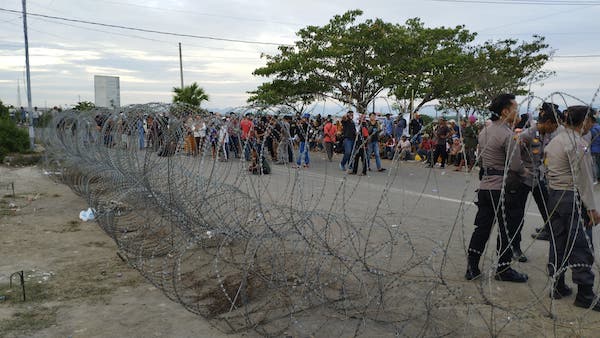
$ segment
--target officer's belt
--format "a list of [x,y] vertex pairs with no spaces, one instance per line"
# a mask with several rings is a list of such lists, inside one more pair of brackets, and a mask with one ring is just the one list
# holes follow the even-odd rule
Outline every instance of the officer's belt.
[[504,170],[499,170],[492,168],[486,168],[484,169],[483,170],[483,176],[504,176]]

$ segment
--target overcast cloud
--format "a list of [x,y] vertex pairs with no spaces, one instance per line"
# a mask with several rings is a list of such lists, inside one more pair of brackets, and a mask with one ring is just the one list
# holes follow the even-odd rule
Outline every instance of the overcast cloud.
[[[363,9],[365,18],[379,17],[392,22],[403,22],[410,17],[421,17],[428,26],[453,26],[463,24],[479,34],[478,40],[509,38],[530,39],[533,34],[544,35],[558,56],[599,55],[599,57],[555,57],[546,67],[557,72],[557,76],[534,88],[536,95],[545,96],[556,91],[565,91],[589,103],[600,83],[600,47],[598,41],[600,5],[573,6],[506,4],[476,4],[429,1],[353,1],[329,0],[277,1],[257,0],[249,1],[205,0],[201,1],[81,0],[28,0],[28,12],[134,27],[223,38],[282,43],[292,43],[299,28],[308,25],[323,25],[334,15],[350,9]],[[198,82],[210,95],[209,107],[236,107],[244,104],[249,92],[264,80],[251,75],[252,71],[264,64],[260,53],[274,53],[277,47],[176,37],[59,21],[28,16],[33,106],[71,105],[80,100],[94,101],[93,75],[111,75],[121,77],[121,104],[170,101],[172,87],[179,86],[179,65],[177,42],[183,42],[184,83]],[[22,104],[26,104],[23,83],[25,64],[21,15],[0,11],[0,100],[17,105],[17,82],[21,82]],[[0,8],[21,10],[21,0],[2,0]]]

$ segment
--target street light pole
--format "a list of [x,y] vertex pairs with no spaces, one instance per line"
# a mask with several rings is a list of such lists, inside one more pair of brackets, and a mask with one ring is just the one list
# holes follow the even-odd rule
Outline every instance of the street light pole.
[[182,59],[182,55],[181,44],[179,41],[179,52],[180,70],[181,88],[182,90],[184,86],[183,74]]
[[34,145],[34,139],[35,137],[33,123],[33,117],[31,92],[30,69],[29,61],[28,40],[27,22],[26,11],[26,0],[22,0],[22,10],[24,33],[25,50],[26,64],[26,70],[27,92],[28,109],[29,121],[29,130],[30,146],[33,151]]

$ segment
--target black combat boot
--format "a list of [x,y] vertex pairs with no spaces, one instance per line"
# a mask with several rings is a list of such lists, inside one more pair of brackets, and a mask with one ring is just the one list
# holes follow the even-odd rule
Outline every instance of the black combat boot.
[[593,285],[578,285],[578,290],[574,304],[575,306],[583,308],[590,309],[590,308],[595,311],[600,311],[600,302],[597,298],[593,291]]
[[554,288],[552,289],[550,293],[550,297],[557,300],[560,299],[570,296],[573,293],[571,288],[565,284],[565,276],[563,272],[558,278],[555,283]]
[[513,255],[513,259],[517,260],[520,262],[527,262],[528,260],[528,259],[523,253],[519,246],[514,246],[512,249]]
[[513,269],[509,267],[508,268],[501,270],[496,271],[495,279],[499,281],[503,281],[519,283],[523,283],[527,282],[528,278],[527,274],[520,273]]
[[536,233],[532,234],[531,233],[531,237],[538,240],[549,241],[550,241],[551,237],[550,231],[546,228],[543,228],[542,230]]
[[466,280],[473,280],[477,278],[481,275],[481,272],[478,267],[479,262],[480,258],[479,256],[468,256],[468,263],[467,270],[465,276]]

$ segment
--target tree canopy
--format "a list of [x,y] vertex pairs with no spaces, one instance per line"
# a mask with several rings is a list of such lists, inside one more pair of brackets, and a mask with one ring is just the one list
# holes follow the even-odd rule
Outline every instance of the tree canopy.
[[280,86],[294,86],[300,84],[307,95],[328,97],[353,106],[360,112],[364,112],[372,100],[385,89],[391,68],[387,56],[389,51],[386,37],[394,31],[394,25],[378,19],[355,24],[356,18],[363,13],[359,9],[341,15],[337,15],[324,26],[309,26],[300,30],[297,34],[300,39],[294,46],[280,46],[278,55],[270,56],[266,54],[267,66],[255,70],[254,75],[273,77],[280,81],[271,83]]
[[351,106],[362,113],[378,95],[385,94],[399,101],[414,100],[418,103],[410,109],[415,112],[428,102],[437,101],[445,108],[468,107],[474,110],[482,110],[491,98],[501,92],[528,93],[529,83],[544,80],[553,74],[541,69],[551,56],[543,37],[535,36],[532,42],[510,39],[474,44],[476,33],[468,31],[464,26],[428,28],[419,18],[408,19],[405,24],[396,24],[377,19],[369,19],[357,22],[363,11],[353,10],[333,17],[325,26],[308,26],[297,31],[298,39],[293,46],[287,45],[279,47],[276,55],[265,55],[266,65],[255,70],[253,74],[271,79],[251,92],[249,102],[266,105],[283,105],[299,108],[305,107],[319,97],[330,98]]
[[173,90],[174,95],[173,100],[174,103],[184,103],[194,107],[199,107],[203,101],[208,101],[209,97],[202,87],[199,87],[197,83],[195,82],[190,85],[182,88],[174,87]]
[[95,108],[95,104],[89,101],[80,101],[82,102],[78,102],[74,107],[75,110],[83,111],[87,111],[91,110]]

